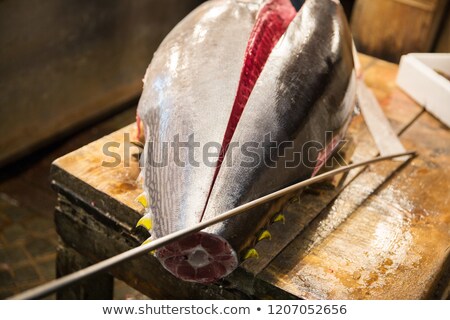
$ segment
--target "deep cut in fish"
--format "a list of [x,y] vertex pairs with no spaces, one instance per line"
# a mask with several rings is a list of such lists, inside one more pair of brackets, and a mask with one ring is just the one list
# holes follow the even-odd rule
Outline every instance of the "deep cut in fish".
[[[161,44],[147,70],[144,80],[144,89],[138,107],[138,116],[143,125],[146,141],[142,157],[143,167],[144,195],[140,201],[148,203],[145,216],[138,222],[149,230],[153,239],[196,224],[259,197],[314,175],[333,151],[344,135],[355,104],[355,77],[351,35],[342,8],[336,0],[307,0],[298,13],[288,0],[210,0],[196,9],[175,27]],[[252,248],[256,242],[271,238],[265,226],[283,220],[284,216],[269,216],[267,207],[262,206],[245,215],[233,218],[157,250],[155,255],[169,272],[182,280],[203,283],[211,283],[226,276],[238,266],[240,260],[258,255]],[[303,161],[294,166],[287,165],[286,159],[291,159],[311,140],[325,147],[309,151],[309,162]],[[250,142],[260,146],[252,151],[254,156],[262,160],[249,166],[247,154],[231,149],[232,144],[241,146]],[[212,143],[220,144],[218,156],[212,161],[205,161],[203,147]],[[276,154],[264,142],[268,135],[277,148]]]

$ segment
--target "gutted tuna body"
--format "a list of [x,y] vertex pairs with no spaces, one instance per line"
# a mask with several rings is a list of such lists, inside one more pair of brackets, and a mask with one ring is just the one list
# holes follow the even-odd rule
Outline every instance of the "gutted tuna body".
[[[297,14],[288,0],[247,1],[229,0],[211,0],[199,7],[174,28],[158,49],[147,71],[144,81],[144,89],[138,108],[138,114],[144,125],[146,141],[142,159],[143,163],[144,188],[149,204],[147,218],[152,220],[147,225],[154,239],[209,219],[228,210],[293,183],[311,177],[319,169],[343,135],[354,107],[355,81],[352,53],[352,40],[342,8],[333,0],[308,0]],[[259,231],[274,218],[266,215],[266,208],[258,208],[247,214],[235,217],[158,250],[155,254],[168,271],[183,280],[210,283],[225,276],[235,269],[244,251],[251,247]],[[216,149],[218,156],[212,159],[205,156],[211,147]],[[309,149],[307,155],[302,153],[309,142],[322,146]],[[307,157],[309,161],[296,161],[296,157]]]

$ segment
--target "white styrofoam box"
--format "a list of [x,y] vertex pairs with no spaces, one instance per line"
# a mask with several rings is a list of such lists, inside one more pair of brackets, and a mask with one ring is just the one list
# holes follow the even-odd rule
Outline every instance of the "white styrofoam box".
[[425,107],[425,109],[434,115],[450,128],[450,81],[435,71],[436,70],[450,76],[450,54],[444,53],[413,53],[402,56],[397,80],[397,84],[401,88],[417,102]]

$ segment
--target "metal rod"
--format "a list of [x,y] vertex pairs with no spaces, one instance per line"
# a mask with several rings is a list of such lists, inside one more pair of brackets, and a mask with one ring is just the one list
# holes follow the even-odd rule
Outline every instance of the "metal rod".
[[339,168],[300,182],[237,207],[213,218],[186,229],[180,230],[155,240],[151,242],[129,250],[83,269],[49,282],[43,285],[33,288],[11,297],[8,299],[38,299],[46,296],[95,274],[110,268],[120,263],[127,261],[145,254],[151,251],[162,247],[185,236],[198,232],[205,228],[226,220],[240,214],[245,214],[250,209],[267,202],[276,199],[310,185],[325,180],[338,174],[349,171],[355,168],[394,158],[406,156],[414,156],[416,152],[413,151],[379,157]]

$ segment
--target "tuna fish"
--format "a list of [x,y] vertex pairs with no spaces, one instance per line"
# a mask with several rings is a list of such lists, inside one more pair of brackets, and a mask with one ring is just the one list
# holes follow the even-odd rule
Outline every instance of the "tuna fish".
[[[297,13],[289,0],[209,0],[196,9],[175,27],[162,43],[151,61],[144,79],[144,89],[138,107],[138,116],[144,127],[145,145],[142,157],[144,194],[140,201],[147,207],[145,216],[137,223],[150,230],[151,240],[196,224],[259,197],[316,174],[344,136],[355,104],[355,77],[351,36],[343,10],[337,0],[307,0]],[[257,255],[252,248],[256,242],[271,237],[264,227],[270,223],[282,220],[282,216],[269,216],[267,208],[262,206],[244,215],[240,215],[157,250],[155,255],[169,272],[182,280],[203,283],[211,283],[226,276],[234,270],[241,260]],[[304,147],[311,142],[324,148],[309,148],[306,155]],[[212,148],[216,151],[215,157],[206,157]]]

